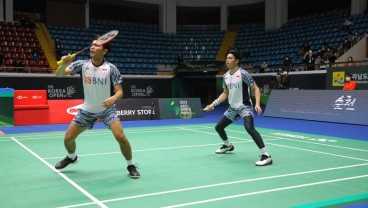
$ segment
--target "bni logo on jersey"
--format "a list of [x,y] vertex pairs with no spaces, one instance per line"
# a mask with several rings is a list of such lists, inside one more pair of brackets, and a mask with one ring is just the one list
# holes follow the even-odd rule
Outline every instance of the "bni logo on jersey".
[[344,71],[340,72],[333,72],[332,75],[332,86],[342,86],[344,85],[345,73]]

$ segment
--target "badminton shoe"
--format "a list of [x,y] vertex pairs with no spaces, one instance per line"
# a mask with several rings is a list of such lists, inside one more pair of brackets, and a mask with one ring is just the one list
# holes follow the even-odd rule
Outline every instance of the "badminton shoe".
[[272,161],[271,156],[263,155],[262,155],[260,159],[260,160],[255,163],[257,165],[255,166],[260,166],[271,165],[272,163]]
[[79,159],[77,155],[76,158],[74,160],[70,159],[67,155],[66,157],[55,165],[55,168],[58,169],[62,169],[66,167],[70,164],[74,164],[78,163]]
[[216,154],[223,154],[227,152],[228,151],[233,151],[234,149],[233,143],[232,145],[231,142],[229,146],[226,146],[225,144],[220,147],[220,148],[215,151]]
[[131,178],[136,179],[138,179],[140,176],[140,174],[137,170],[136,166],[134,165],[130,165],[128,167],[127,166],[128,174]]

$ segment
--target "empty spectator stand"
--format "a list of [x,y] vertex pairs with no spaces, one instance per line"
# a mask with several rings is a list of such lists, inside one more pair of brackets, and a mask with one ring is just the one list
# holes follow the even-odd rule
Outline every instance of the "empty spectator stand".
[[[129,23],[113,22],[99,21],[93,20],[89,29],[52,25],[48,25],[48,29],[53,37],[58,37],[63,43],[63,54],[73,53],[89,45],[93,37],[97,34],[102,34],[110,30],[115,29],[119,30],[119,35],[112,43],[112,51],[105,59],[116,65],[123,74],[156,74],[157,70],[157,65],[177,65],[177,57],[179,53],[183,54],[185,60],[192,61],[197,60],[210,61],[214,61],[221,43],[224,33],[219,30],[219,26],[183,27],[178,29],[178,34],[162,34],[156,25],[133,24]],[[89,59],[88,51],[76,57],[76,59]]]

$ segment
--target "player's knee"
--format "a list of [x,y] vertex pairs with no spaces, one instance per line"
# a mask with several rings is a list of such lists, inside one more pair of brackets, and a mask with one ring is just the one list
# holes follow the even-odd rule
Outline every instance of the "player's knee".
[[253,133],[254,130],[255,132],[255,129],[253,125],[247,124],[243,126],[245,127],[245,128],[248,133]]
[[69,133],[66,133],[64,139],[65,142],[67,143],[74,142],[76,138],[77,137]]
[[225,130],[224,129],[221,125],[217,124],[215,127],[215,130],[218,132]]
[[128,141],[127,137],[123,134],[120,134],[116,136],[116,140],[121,144],[125,144],[129,142]]

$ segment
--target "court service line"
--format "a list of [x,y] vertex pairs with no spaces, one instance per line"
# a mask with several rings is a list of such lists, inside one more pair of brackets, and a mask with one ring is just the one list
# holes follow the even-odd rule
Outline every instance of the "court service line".
[[[30,138],[30,135],[17,135],[18,141],[34,140],[45,139],[55,139],[55,136],[60,137],[64,137],[65,133],[64,133],[42,132],[44,133],[36,134],[32,134]],[[179,127],[175,127],[173,128],[163,128],[148,130],[150,129],[142,130],[137,130],[135,129],[131,131],[124,129],[125,133],[133,134],[148,133],[164,132],[182,130],[186,130]],[[112,135],[111,131],[107,131],[103,132],[101,131],[97,133],[93,132],[85,132],[78,136],[80,137],[101,136],[106,136],[106,133],[111,133],[111,137]],[[3,136],[5,137],[0,137],[0,142],[7,142],[12,141],[8,139],[12,137],[11,136],[7,137],[8,136]],[[203,127],[197,129],[207,129],[211,127],[207,127],[207,128],[203,126]]]
[[312,150],[301,148],[295,147],[284,145],[276,144],[268,142],[266,143],[268,144],[281,147],[293,149],[301,150],[309,152],[312,152],[322,154],[334,156],[345,158],[357,160],[368,162],[368,159],[364,159],[360,158],[347,156],[343,155],[330,153],[326,152],[323,152]]
[[[288,177],[308,174],[332,171],[344,169],[348,169],[357,167],[366,166],[368,165],[368,163],[363,163],[361,164],[352,165],[346,166],[342,166],[330,168],[321,169],[315,170],[290,173],[279,175],[269,176],[258,178],[240,180],[220,183],[200,186],[196,186],[187,188],[177,189],[159,192],[130,196],[112,199],[103,200],[102,202],[104,203],[134,199],[148,197],[168,194],[196,190],[204,189],[209,188],[218,187],[237,184],[259,181]],[[81,204],[75,204],[77,205],[73,205],[62,207],[65,208],[77,207],[81,206]],[[89,205],[94,203],[84,203],[83,205]]]
[[270,135],[262,135],[264,136],[274,138],[279,138],[277,139],[283,138],[281,139],[286,140],[293,141],[306,143],[319,145],[324,146],[332,147],[337,148],[346,149],[355,151],[368,152],[368,150],[355,148],[347,147],[340,146],[327,144],[323,143],[309,142],[311,141],[300,140],[287,138],[274,136]]
[[[179,128],[184,130],[196,132],[208,134],[218,136],[221,141],[221,139],[218,135],[218,133],[214,133],[202,131],[191,129],[181,127]],[[228,138],[232,138],[240,140],[248,141],[252,141],[254,140],[248,139],[246,139],[232,136],[228,136]]]
[[[368,161],[368,159],[365,159],[353,157],[342,155],[319,151],[307,149],[295,147],[284,145],[280,145],[268,142],[264,142],[271,145],[283,147],[293,149],[306,151],[311,152],[322,154],[334,156],[345,158],[353,159],[355,160]],[[187,129],[191,131],[199,132],[207,134],[215,134],[213,133],[205,132],[203,131],[193,130]],[[273,137],[275,138],[279,138],[281,140],[286,139],[282,137]],[[234,137],[232,137],[233,138],[238,139],[240,138]],[[239,140],[243,140],[245,139],[241,139]],[[230,139],[231,137],[229,136]],[[298,141],[297,139],[296,141]]]
[[[215,143],[211,144],[204,144],[200,145],[182,146],[168,147],[160,148],[154,148],[137,150],[133,150],[133,152],[139,152],[154,151],[169,150],[173,149],[190,148],[202,147],[211,146],[216,146],[221,144],[219,143]],[[97,156],[102,155],[117,154],[117,153],[121,154],[120,150],[116,152],[109,152],[99,153],[85,154],[77,155],[82,157],[87,156]],[[53,159],[58,159],[66,157],[64,156],[57,156],[55,157],[50,157],[42,158],[46,160]],[[252,141],[241,141],[239,142],[233,142],[234,144],[241,143],[245,143],[250,142]]]
[[[339,148],[344,149],[352,150],[357,151],[368,152],[368,150],[355,148],[340,146],[327,144],[323,143],[319,143],[308,141],[289,138],[279,137],[271,135],[267,135],[263,134],[261,135],[267,137],[275,138],[283,140],[288,140],[298,142],[308,143],[313,144],[324,146]],[[239,133],[245,133],[240,131],[235,130],[227,130],[229,131]]]
[[100,206],[102,208],[108,208],[105,204],[96,198],[91,194],[84,189],[64,174],[57,170],[51,165],[48,163],[37,154],[27,147],[20,142],[14,137],[11,137],[11,139],[27,151],[43,163],[59,175],[63,178],[74,187],[90,199],[96,204]]
[[[220,145],[220,143],[214,143],[212,144],[195,145],[185,146],[168,147],[164,148],[154,148],[137,150],[133,150],[133,152],[141,152],[152,151],[169,150],[173,149],[190,148],[202,147],[207,146],[211,146]],[[77,155],[82,157],[87,156],[94,156],[105,155],[114,154],[118,154],[122,153],[118,151],[116,152],[109,152],[97,153],[85,154]],[[253,142],[253,140],[240,138],[231,136],[228,137],[236,139],[241,140],[240,142],[231,142],[235,144],[242,143],[246,143]],[[42,158],[46,160],[53,159],[59,159],[65,157],[63,156],[55,156],[53,157],[48,157]],[[183,130],[190,130],[195,131],[197,130],[187,129],[180,129]],[[218,134],[206,132],[209,134],[217,135]],[[271,139],[267,141],[269,141],[276,140],[280,140],[278,139]],[[200,131],[200,133],[205,133],[201,131]]]
[[281,191],[299,188],[324,184],[326,184],[344,181],[352,180],[357,179],[364,178],[368,177],[368,175],[360,175],[358,176],[357,176],[342,178],[331,180],[316,182],[312,183],[308,183],[292,186],[283,187],[279,188],[271,189],[260,191],[253,192],[240,194],[223,197],[216,198],[198,201],[180,204],[167,206],[161,208],[170,208],[183,207],[193,205],[203,204],[206,203],[231,199],[242,197],[267,193]]

